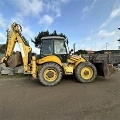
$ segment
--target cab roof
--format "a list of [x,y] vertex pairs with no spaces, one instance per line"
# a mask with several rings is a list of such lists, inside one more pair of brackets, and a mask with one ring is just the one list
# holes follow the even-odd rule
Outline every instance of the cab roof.
[[65,38],[60,36],[48,36],[40,38],[43,40],[48,39],[58,39],[65,40]]

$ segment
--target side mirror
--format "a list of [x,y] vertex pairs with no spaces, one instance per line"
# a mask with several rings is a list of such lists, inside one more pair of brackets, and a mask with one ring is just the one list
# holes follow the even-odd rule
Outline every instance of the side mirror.
[[69,54],[73,54],[73,50],[72,48],[69,52]]

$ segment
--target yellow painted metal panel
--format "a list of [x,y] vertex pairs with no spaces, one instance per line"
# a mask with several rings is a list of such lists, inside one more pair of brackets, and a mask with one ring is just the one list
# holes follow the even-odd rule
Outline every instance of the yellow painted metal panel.
[[54,55],[50,55],[45,57],[44,57],[41,59],[37,60],[37,64],[41,64],[49,62],[54,62],[60,65],[61,67],[62,65],[62,63],[60,59],[58,59],[60,58]]

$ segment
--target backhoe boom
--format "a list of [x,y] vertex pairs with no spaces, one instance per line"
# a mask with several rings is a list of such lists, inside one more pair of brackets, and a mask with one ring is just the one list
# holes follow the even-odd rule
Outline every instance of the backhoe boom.
[[21,33],[22,29],[22,28],[19,24],[15,23],[14,23],[11,25],[11,29],[9,30],[7,30],[7,39],[6,48],[5,57],[3,57],[2,62],[5,63],[7,63],[4,61],[7,61],[12,54],[13,54],[13,52],[16,42],[19,44],[22,56],[24,68],[24,71],[29,71],[29,65],[28,67],[29,61],[29,54],[32,50],[25,38],[26,37],[23,37]]

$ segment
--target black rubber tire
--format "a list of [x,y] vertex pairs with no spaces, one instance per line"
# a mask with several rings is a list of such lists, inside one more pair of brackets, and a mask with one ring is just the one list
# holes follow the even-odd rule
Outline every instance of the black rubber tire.
[[[88,62],[85,62],[81,63],[76,67],[75,72],[75,76],[79,82],[86,83],[92,82],[96,77],[97,76],[97,72],[96,68],[92,63]],[[86,67],[88,67],[92,70],[93,74],[91,77],[92,78],[87,79],[83,78],[81,74],[82,69]]]
[[[38,75],[39,79],[39,80],[43,85],[48,86],[54,86],[58,84],[62,78],[62,70],[60,66],[58,64],[54,63],[46,63],[44,64],[43,64],[39,71]],[[45,81],[44,75],[44,71],[47,69],[53,69],[57,72],[58,76],[57,76],[56,80],[55,80],[51,82],[50,82],[46,80]]]

